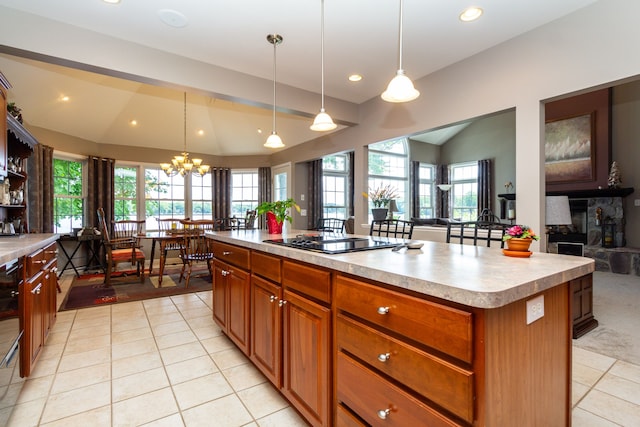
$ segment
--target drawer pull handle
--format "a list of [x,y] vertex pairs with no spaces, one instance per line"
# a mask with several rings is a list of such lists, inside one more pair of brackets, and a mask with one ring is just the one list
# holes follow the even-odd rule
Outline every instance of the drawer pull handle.
[[226,256],[231,255],[231,251],[223,251],[223,256]]
[[388,408],[384,410],[379,410],[377,413],[378,417],[383,420],[386,420],[389,415],[390,415],[391,409]]
[[224,270],[221,271],[222,276],[226,277],[229,273],[228,271]]
[[270,298],[270,302],[272,303],[276,301],[277,297],[275,295],[271,295]]
[[390,353],[386,353],[384,354],[379,354],[377,358],[379,361],[384,363],[385,362],[389,360],[391,355]]
[[36,288],[32,289],[31,292],[34,295],[39,295],[41,292],[42,284],[39,284]]
[[278,303],[279,307],[282,307],[288,302],[284,300],[280,300]]
[[389,307],[378,307],[377,312],[377,313],[381,315],[385,315],[388,314],[389,310]]

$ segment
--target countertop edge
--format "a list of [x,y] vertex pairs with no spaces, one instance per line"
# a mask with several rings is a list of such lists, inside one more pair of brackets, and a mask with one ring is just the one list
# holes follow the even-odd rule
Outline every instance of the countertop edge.
[[58,240],[59,236],[58,234],[48,233],[35,233],[31,234],[24,234],[13,237],[4,237],[0,239],[0,266],[22,256],[28,255],[45,246]]
[[[465,284],[446,283],[435,275],[430,273],[427,263],[431,260],[428,253],[408,252],[406,256],[383,250],[368,251],[350,254],[330,255],[263,243],[262,240],[274,237],[258,230],[243,230],[230,232],[208,232],[208,238],[316,265],[426,295],[473,307],[488,309],[497,308],[531,296],[563,283],[592,273],[595,269],[595,261],[589,258],[541,253],[534,253],[531,259],[521,259],[505,257],[497,249],[425,241],[425,250],[437,250],[440,260],[450,252],[451,262],[469,262],[467,278],[460,271],[456,271],[456,276],[463,276],[460,282]],[[499,266],[500,271],[492,271],[496,276],[503,275],[502,283],[496,289],[474,284],[473,269],[483,262],[492,263]],[[403,274],[391,271],[390,265],[398,270],[407,269],[414,272],[420,266],[418,274]],[[384,257],[389,262],[381,262],[380,257]],[[496,267],[489,266],[483,270],[490,270]],[[509,274],[509,269],[514,270],[515,274]],[[555,266],[545,270],[551,263]],[[545,260],[549,260],[548,266],[544,264]],[[520,271],[523,266],[526,270]]]

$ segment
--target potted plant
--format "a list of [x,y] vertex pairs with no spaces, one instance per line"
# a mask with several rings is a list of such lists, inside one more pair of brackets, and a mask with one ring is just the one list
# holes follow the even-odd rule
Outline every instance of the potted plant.
[[363,193],[364,198],[369,198],[373,205],[372,214],[374,220],[382,220],[386,218],[390,201],[397,198],[397,189],[388,184],[384,186],[381,185],[374,189],[369,188],[369,193]]
[[293,198],[289,198],[289,199],[272,202],[264,202],[257,206],[257,214],[266,214],[267,218],[267,223],[269,234],[278,234],[282,232],[282,225],[286,219],[290,224],[292,222],[292,218],[288,211],[292,206],[300,213],[300,208]]
[[506,230],[505,234],[503,237],[503,241],[505,241],[510,251],[528,251],[530,245],[533,240],[539,240],[539,238],[532,229],[525,225],[514,225]]

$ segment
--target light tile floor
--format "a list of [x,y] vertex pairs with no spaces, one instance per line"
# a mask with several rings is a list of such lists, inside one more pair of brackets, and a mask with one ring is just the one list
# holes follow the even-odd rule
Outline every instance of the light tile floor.
[[[58,313],[58,318],[32,377],[24,381],[14,377],[5,397],[0,403],[0,424],[12,427],[39,426],[186,426],[265,426],[292,427],[306,425],[282,397],[220,331],[211,317],[211,291],[193,294]],[[573,427],[610,426],[640,426],[640,367],[573,346]],[[70,278],[65,276],[61,281],[64,291],[69,287]],[[16,402],[12,407],[5,402]]]

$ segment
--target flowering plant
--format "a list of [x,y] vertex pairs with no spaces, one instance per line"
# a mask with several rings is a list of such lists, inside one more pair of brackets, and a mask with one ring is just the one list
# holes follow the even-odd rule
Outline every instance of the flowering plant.
[[514,225],[506,230],[504,237],[503,235],[503,240],[506,241],[512,238],[530,238],[534,240],[539,240],[539,236],[537,236],[533,230],[527,226],[523,225]]
[[374,189],[369,188],[369,194],[363,192],[362,194],[366,198],[370,198],[373,205],[376,208],[386,207],[392,199],[396,199],[398,195],[397,194],[397,189],[390,185],[382,186],[382,185]]

